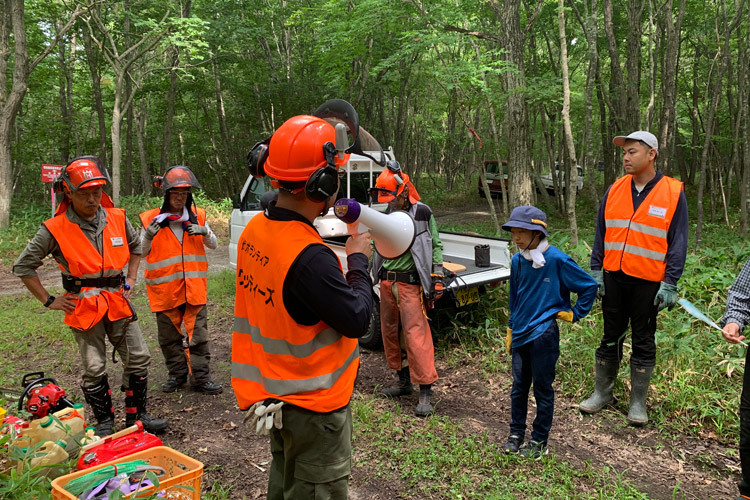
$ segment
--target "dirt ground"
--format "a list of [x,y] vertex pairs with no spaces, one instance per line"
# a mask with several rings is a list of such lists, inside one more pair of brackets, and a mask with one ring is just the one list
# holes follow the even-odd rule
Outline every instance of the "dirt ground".
[[[691,499],[730,498],[735,497],[739,465],[736,455],[711,436],[700,439],[685,439],[663,436],[652,426],[636,429],[627,426],[623,414],[612,408],[595,417],[582,417],[576,408],[577,402],[558,395],[550,444],[552,453],[583,471],[589,463],[598,470],[607,465],[654,499],[686,498]],[[165,444],[184,451],[206,465],[203,481],[205,491],[216,481],[231,488],[230,498],[243,499],[264,498],[269,465],[271,458],[267,438],[258,437],[245,429],[230,386],[229,369],[232,318],[213,314],[209,303],[209,321],[214,379],[225,386],[224,394],[206,397],[186,389],[169,395],[153,390],[148,401],[151,414],[170,418],[170,428],[162,437]],[[508,434],[510,374],[503,374],[492,380],[483,380],[478,364],[468,360],[464,366],[452,368],[439,356],[436,362],[440,379],[434,387],[437,413],[463,423],[464,428],[477,433],[487,432],[489,440],[502,444]],[[357,450],[354,446],[354,467],[350,488],[350,499],[370,499],[419,498],[401,488],[398,479],[384,480],[373,471],[357,465]],[[371,395],[381,385],[392,381],[393,374],[387,370],[383,354],[362,349],[361,368],[354,390]],[[438,223],[447,222],[452,218],[487,217],[488,213],[479,205],[437,213]],[[0,294],[26,293],[19,280],[12,276],[7,266],[0,265]],[[151,386],[155,387],[164,380],[166,374],[161,353],[156,350],[151,371]],[[209,253],[212,273],[228,266],[226,245]],[[44,282],[59,287],[59,272],[54,264],[48,262],[40,273]],[[79,381],[76,373],[57,375],[59,383],[73,392],[77,391]],[[411,414],[416,402],[416,394],[391,404],[403,404],[405,414]],[[122,397],[115,396],[117,414],[123,419]],[[111,379],[119,381],[119,376],[110,365]],[[55,367],[43,367],[50,372]]]

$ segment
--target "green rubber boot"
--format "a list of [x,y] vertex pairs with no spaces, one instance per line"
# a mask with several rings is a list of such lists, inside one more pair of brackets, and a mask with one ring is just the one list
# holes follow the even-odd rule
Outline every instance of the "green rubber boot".
[[595,387],[594,392],[590,397],[579,404],[579,409],[582,413],[589,414],[594,414],[600,411],[605,406],[613,401],[612,393],[620,362],[608,361],[597,359],[595,366]]

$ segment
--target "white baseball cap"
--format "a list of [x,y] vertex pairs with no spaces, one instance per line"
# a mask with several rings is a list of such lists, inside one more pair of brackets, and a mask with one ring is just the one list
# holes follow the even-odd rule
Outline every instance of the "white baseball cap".
[[647,131],[636,131],[626,136],[616,136],[613,140],[613,144],[617,146],[623,147],[628,140],[635,140],[640,141],[644,143],[650,147],[658,152],[658,140],[654,135]]

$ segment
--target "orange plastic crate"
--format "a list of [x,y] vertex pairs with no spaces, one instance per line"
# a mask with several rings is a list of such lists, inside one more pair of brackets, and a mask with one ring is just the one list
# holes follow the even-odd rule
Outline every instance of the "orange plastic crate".
[[[75,496],[65,490],[65,485],[72,480],[107,466],[139,459],[146,460],[152,465],[164,468],[166,473],[159,478],[159,488],[147,487],[132,493],[125,498],[143,498],[153,494],[155,489],[159,491],[165,491],[165,498],[169,500],[200,500],[201,486],[203,467],[202,463],[168,447],[158,446],[87,469],[62,476],[52,481],[52,500],[77,500]],[[189,487],[189,489],[177,486]]]

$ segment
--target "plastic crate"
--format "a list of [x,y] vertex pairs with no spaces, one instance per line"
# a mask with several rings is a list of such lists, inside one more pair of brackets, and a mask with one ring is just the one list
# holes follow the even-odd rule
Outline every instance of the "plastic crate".
[[[158,491],[165,491],[167,500],[199,500],[200,498],[203,469],[202,463],[168,447],[159,446],[129,455],[97,466],[60,477],[52,481],[52,500],[77,500],[75,496],[65,490],[65,485],[72,480],[107,466],[139,459],[146,460],[152,465],[161,467],[165,470],[165,474],[159,478]],[[132,493],[126,497],[134,499],[147,497],[154,493],[155,488],[151,486]],[[189,489],[176,486],[190,487]]]

